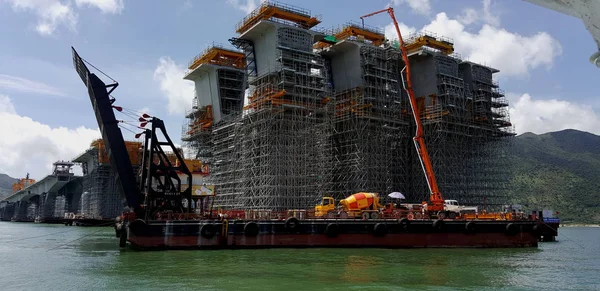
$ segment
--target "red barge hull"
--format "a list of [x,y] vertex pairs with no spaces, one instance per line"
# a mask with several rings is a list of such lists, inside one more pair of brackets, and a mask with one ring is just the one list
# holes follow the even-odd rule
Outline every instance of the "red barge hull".
[[146,223],[140,219],[123,225],[121,243],[125,245],[125,237],[133,248],[144,249],[237,249],[260,248],[310,248],[341,247],[345,248],[360,247],[387,248],[478,248],[486,248],[537,247],[541,223],[536,221],[484,221],[394,220],[361,221],[347,220],[298,220],[294,223],[283,221],[153,221]]

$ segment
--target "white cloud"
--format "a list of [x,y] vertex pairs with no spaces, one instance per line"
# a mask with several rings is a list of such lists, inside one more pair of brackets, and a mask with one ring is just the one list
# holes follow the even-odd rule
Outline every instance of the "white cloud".
[[100,9],[104,13],[117,14],[121,13],[124,8],[123,0],[75,0],[77,7],[86,6],[84,5],[94,6]]
[[544,66],[549,69],[552,65],[555,57],[562,53],[562,49],[558,41],[545,32],[540,32],[531,36],[524,36],[485,24],[476,34],[465,31],[465,26],[458,21],[451,19],[444,13],[439,13],[434,20],[422,29],[426,31],[431,31],[454,39],[455,51],[471,61],[489,65],[500,70],[502,75],[522,76],[528,74],[529,70]]
[[0,113],[8,113],[12,114],[16,113],[16,112],[13,105],[8,96],[0,94]]
[[81,126],[77,128],[51,127],[24,116],[17,114],[9,98],[0,94],[0,137],[0,153],[0,171],[14,177],[22,177],[29,171],[34,179],[39,179],[50,173],[52,168],[52,163],[58,160],[67,160],[71,159],[88,148],[93,140],[100,137],[98,129],[91,129]]
[[535,99],[528,94],[524,94],[520,96],[513,94],[506,94],[511,99],[517,99],[509,109],[511,121],[515,126],[517,134],[528,132],[539,134],[567,129],[575,129],[590,132],[596,134],[600,134],[600,119],[593,110],[591,106],[562,100],[550,99],[551,100]]
[[[464,59],[490,66],[500,70],[500,76],[527,76],[530,70],[540,67],[551,68],[555,58],[563,52],[560,43],[546,32],[539,32],[535,35],[525,36],[486,24],[482,25],[481,29],[476,34],[466,31],[465,26],[458,20],[449,18],[444,12],[436,14],[436,18],[422,28],[418,30],[403,23],[398,24],[404,37],[415,31],[426,31],[435,33],[441,36],[452,38],[454,42],[455,52],[460,53]],[[397,39],[394,26],[391,22],[385,28],[386,37],[390,39]]]
[[430,0],[391,0],[390,4],[394,6],[399,6],[403,4],[407,4],[413,11],[419,14],[426,15],[428,15],[431,11],[431,9]]
[[492,5],[491,0],[483,0],[483,19],[486,23],[491,25],[494,26],[499,26],[500,24],[500,20],[498,16],[492,14],[490,10],[491,6]]
[[35,30],[40,34],[46,36],[53,35],[55,30],[60,26],[63,25],[74,31],[77,23],[77,15],[73,10],[70,4],[66,2],[62,2],[58,0],[6,0],[12,4],[13,10],[18,11],[27,11],[29,10],[37,14],[38,20]]
[[491,0],[482,0],[482,9],[478,10],[470,7],[464,9],[463,14],[456,19],[463,24],[468,25],[481,21],[492,26],[498,27],[500,24],[500,18],[496,15],[492,14],[491,10],[492,2]]
[[244,13],[248,14],[255,10],[261,3],[267,1],[265,0],[227,0],[227,4],[228,4],[244,12]]
[[150,115],[151,111],[148,107],[144,107],[136,111],[139,113],[141,114],[139,115],[143,114],[147,114]]
[[[397,40],[398,38],[394,23],[392,22],[385,26],[384,29],[385,37],[390,40]],[[417,28],[408,26],[407,25],[403,23],[399,23],[398,25],[402,36],[404,40],[412,34],[416,32]]]
[[463,24],[468,25],[469,25],[476,22],[479,18],[479,16],[480,12],[475,9],[471,8],[465,8],[463,11],[463,15],[459,16],[457,20]]
[[58,89],[43,83],[38,82],[19,77],[2,74],[0,74],[0,88],[10,90],[25,92],[44,94],[58,96],[65,96],[65,94]]
[[177,114],[184,113],[186,109],[191,108],[192,101],[194,96],[194,86],[192,82],[183,79],[186,69],[185,67],[177,65],[175,62],[168,57],[164,57],[159,59],[159,64],[154,72],[154,80],[159,81],[160,88],[168,100],[168,112],[171,114]]
[[[35,29],[41,36],[49,36],[54,35],[57,29],[62,26],[67,27],[70,31],[75,31],[78,20],[78,15],[75,10],[72,1],[54,0],[3,0],[11,4],[14,11],[18,12],[25,11],[29,11],[37,15],[37,22]],[[104,13],[120,13],[124,8],[122,0],[75,0],[76,7],[87,6],[94,6],[100,9]]]
[[[546,32],[539,32],[533,35],[526,36],[493,26],[499,24],[499,19],[490,13],[491,1],[484,0],[482,12],[468,7],[458,19],[451,19],[444,13],[438,13],[430,23],[418,30],[403,23],[399,23],[400,30],[405,40],[411,33],[426,31],[453,39],[455,51],[465,59],[490,66],[500,70],[499,76],[527,76],[530,70],[543,67],[549,70],[552,66],[555,58],[562,53],[562,48],[559,42]],[[397,39],[397,34],[392,22],[384,27],[386,38],[391,39]],[[478,32],[472,33],[466,30],[465,24],[473,24],[479,21],[483,22]]]

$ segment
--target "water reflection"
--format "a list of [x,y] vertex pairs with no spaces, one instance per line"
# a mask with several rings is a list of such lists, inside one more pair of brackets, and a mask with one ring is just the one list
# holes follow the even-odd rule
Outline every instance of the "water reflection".
[[[0,281],[9,283],[17,289],[34,290],[58,290],[68,286],[96,289],[121,289],[125,287],[140,290],[321,290],[405,290],[434,289],[461,290],[465,289],[494,290],[600,290],[600,280],[596,277],[600,272],[600,249],[595,242],[600,241],[600,229],[582,230],[571,233],[570,237],[580,237],[579,242],[583,247],[566,240],[551,244],[542,244],[539,249],[408,249],[393,250],[379,249],[291,249],[216,251],[169,251],[147,252],[120,250],[112,229],[52,226],[30,224],[0,223]],[[62,231],[68,232],[21,241],[7,242],[16,239],[57,233]],[[37,280],[30,280],[33,273]]]
[[347,255],[345,259],[344,270],[342,277],[342,280],[349,283],[368,283],[375,282],[379,280],[378,273],[378,267],[382,265],[383,260],[380,258],[372,256],[351,255]]

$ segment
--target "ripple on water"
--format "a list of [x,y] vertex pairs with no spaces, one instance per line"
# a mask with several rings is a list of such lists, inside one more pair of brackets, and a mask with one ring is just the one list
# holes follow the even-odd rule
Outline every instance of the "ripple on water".
[[396,250],[376,249],[296,249],[209,251],[172,251],[142,252],[130,250],[120,250],[112,228],[86,228],[0,222],[0,282],[10,290],[54,290],[113,289],[156,290],[320,290],[600,290],[600,249],[595,243],[600,240],[600,229],[575,228],[561,229],[558,243],[542,243],[538,249],[421,249]]

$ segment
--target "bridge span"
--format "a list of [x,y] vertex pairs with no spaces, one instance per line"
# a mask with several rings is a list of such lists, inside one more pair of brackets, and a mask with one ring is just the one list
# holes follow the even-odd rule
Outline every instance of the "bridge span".
[[65,212],[76,212],[81,199],[83,190],[82,183],[83,177],[74,175],[70,169],[74,164],[70,162],[58,161],[53,164],[53,173],[49,175],[25,188],[14,193],[0,201],[0,220],[5,221],[21,221],[58,222],[62,221]]

